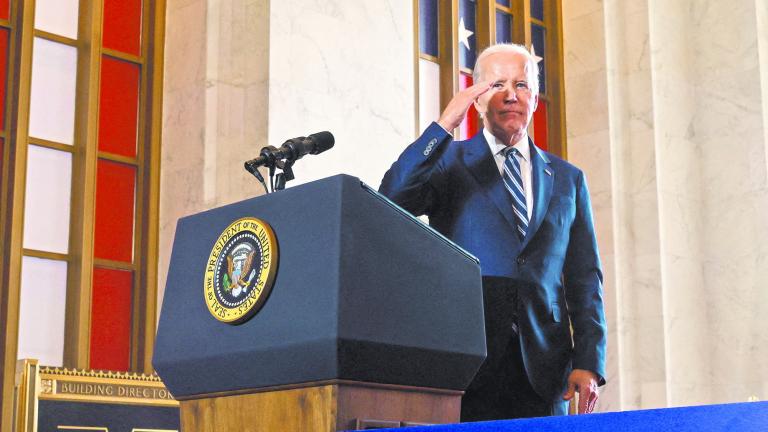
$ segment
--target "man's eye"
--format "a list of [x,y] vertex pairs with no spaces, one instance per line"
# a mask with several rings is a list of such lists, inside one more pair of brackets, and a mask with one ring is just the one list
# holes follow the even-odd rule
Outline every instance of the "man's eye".
[[521,89],[526,89],[528,88],[528,84],[525,82],[520,82],[516,83],[516,88]]
[[493,86],[495,88],[502,88],[503,86],[503,84],[501,83],[494,83]]

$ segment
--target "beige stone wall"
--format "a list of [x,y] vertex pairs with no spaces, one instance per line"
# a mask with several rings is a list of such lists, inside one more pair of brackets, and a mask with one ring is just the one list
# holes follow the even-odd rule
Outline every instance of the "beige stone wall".
[[303,158],[295,164],[296,179],[293,185],[341,173],[355,175],[376,188],[383,175],[403,148],[413,140],[415,95],[413,70],[414,46],[411,2],[400,0],[379,1],[324,0],[320,2],[304,1],[272,1],[271,19],[269,109],[269,141],[276,145],[289,138],[325,130],[331,131],[337,140],[334,148],[320,155]]
[[[696,0],[660,1],[581,0],[564,2],[564,18],[569,157],[598,179],[595,211],[606,270],[606,291],[609,325],[609,382],[599,406],[603,411],[742,401],[751,397],[766,398],[766,326],[760,321],[768,309],[765,279],[768,274],[765,239],[768,234],[768,186],[766,179],[766,39],[765,3],[743,0],[728,3]],[[593,110],[584,112],[580,102],[591,97],[598,103],[584,102]]]
[[177,219],[181,217],[265,193],[261,185],[243,169],[243,161],[256,157],[265,145],[279,146],[287,139],[326,130],[335,134],[336,146],[322,155],[302,157],[294,167],[296,178],[288,187],[342,173],[356,176],[375,187],[396,156],[414,137],[414,52],[412,4],[399,0],[332,1],[206,0],[168,0],[166,20],[164,108],[161,179],[160,288],[161,301]]
[[177,218],[205,209],[203,193],[205,157],[206,106],[206,6],[205,0],[178,0],[168,2],[166,13],[166,38],[164,68],[163,114],[160,199],[159,280],[159,304],[162,304],[165,282],[170,256],[170,252]]

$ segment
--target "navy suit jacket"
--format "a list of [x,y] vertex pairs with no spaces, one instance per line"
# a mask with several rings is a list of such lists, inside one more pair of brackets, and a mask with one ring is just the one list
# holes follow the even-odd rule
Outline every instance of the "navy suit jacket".
[[602,275],[593,224],[590,200],[584,175],[579,169],[565,161],[538,148],[530,141],[534,200],[532,217],[524,241],[517,234],[512,202],[483,134],[479,133],[468,141],[456,141],[436,123],[432,123],[417,141],[407,148],[384,176],[380,192],[415,215],[428,214],[431,226],[479,258],[483,276],[511,277],[518,289],[518,320],[523,361],[533,388],[546,400],[559,401],[567,386],[567,376],[573,368],[590,370],[599,375],[600,384],[604,384],[606,333],[602,294]]

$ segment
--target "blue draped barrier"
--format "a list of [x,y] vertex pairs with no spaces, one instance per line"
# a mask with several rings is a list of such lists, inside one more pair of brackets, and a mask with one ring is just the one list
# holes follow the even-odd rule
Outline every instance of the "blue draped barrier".
[[768,402],[743,403],[660,409],[631,411],[585,415],[482,422],[439,426],[386,429],[391,431],[436,432],[570,432],[578,431],[601,432],[633,432],[637,431],[670,432],[749,432],[768,431]]

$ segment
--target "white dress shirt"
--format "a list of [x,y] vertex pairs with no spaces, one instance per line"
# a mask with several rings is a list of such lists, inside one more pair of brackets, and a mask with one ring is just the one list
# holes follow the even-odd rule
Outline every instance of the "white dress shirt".
[[[526,202],[528,220],[531,220],[533,209],[532,172],[532,166],[530,154],[530,148],[527,133],[518,141],[512,146],[519,151],[522,157],[519,159]],[[505,151],[508,147],[494,136],[488,129],[483,129],[483,133],[486,140],[494,157],[499,172],[503,177],[503,166],[505,159]]]

